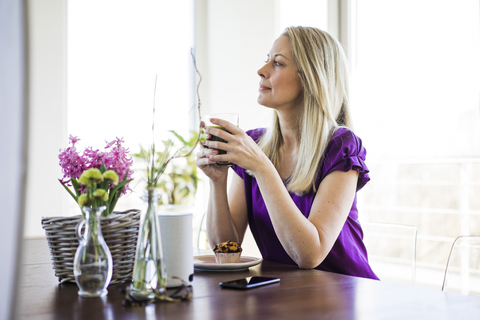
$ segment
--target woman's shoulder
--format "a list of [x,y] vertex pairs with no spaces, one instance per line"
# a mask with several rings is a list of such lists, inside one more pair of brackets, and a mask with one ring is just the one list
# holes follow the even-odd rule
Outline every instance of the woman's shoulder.
[[369,170],[365,163],[366,157],[366,150],[364,147],[360,138],[348,128],[339,128],[333,135],[329,142],[324,154],[321,172],[319,175],[317,182],[317,186],[326,175],[335,170],[346,172],[353,169],[359,172],[359,176],[357,184],[357,191],[361,189],[370,179],[368,175]]
[[340,127],[333,133],[332,140],[335,139],[346,139],[344,138],[351,139],[358,139],[358,137],[351,129],[344,127]]
[[336,149],[338,148],[342,149],[346,147],[354,148],[358,151],[363,150],[362,140],[351,130],[347,128],[341,127],[336,130],[332,136],[328,144],[327,149],[332,149],[330,148]]
[[362,162],[365,161],[366,155],[366,150],[361,140],[354,132],[347,128],[342,127],[336,130],[329,142],[324,153],[325,169],[330,169],[344,162],[350,163],[350,159],[355,159],[355,163],[358,160]]
[[250,136],[255,142],[259,142],[257,141],[265,134],[266,130],[266,128],[257,128],[255,129],[254,129],[246,131],[246,134]]

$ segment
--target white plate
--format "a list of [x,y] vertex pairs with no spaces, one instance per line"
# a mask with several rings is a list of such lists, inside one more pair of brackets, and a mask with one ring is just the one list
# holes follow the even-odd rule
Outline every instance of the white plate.
[[261,263],[262,259],[258,258],[245,256],[241,256],[239,263],[230,263],[220,264],[216,263],[214,255],[202,255],[194,257],[194,268],[198,270],[205,271],[235,271],[244,270]]

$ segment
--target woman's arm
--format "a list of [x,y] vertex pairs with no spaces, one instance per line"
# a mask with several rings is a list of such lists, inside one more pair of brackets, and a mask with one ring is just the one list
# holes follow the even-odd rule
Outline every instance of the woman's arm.
[[227,240],[242,243],[247,226],[247,209],[243,180],[235,173],[227,197],[226,186],[226,179],[221,183],[210,181],[210,195],[207,213],[207,238],[212,249],[219,243]]
[[325,177],[317,191],[308,219],[304,217],[291,198],[278,174],[268,173],[259,173],[255,175],[277,236],[285,250],[299,267],[308,269],[318,266],[325,258],[333,246],[347,218],[354,199],[359,172],[352,170],[348,172],[334,171]]
[[[228,166],[216,166],[214,161],[209,158],[219,153],[217,150],[201,146],[199,151],[197,152],[196,165],[206,174],[210,181],[210,195],[208,203],[206,228],[207,230],[207,238],[212,248],[217,244],[229,240],[241,243],[243,239],[247,225],[247,214],[245,194],[243,186],[243,180],[235,174],[233,180],[229,196],[227,196],[227,190]],[[230,207],[234,208],[232,215]]]

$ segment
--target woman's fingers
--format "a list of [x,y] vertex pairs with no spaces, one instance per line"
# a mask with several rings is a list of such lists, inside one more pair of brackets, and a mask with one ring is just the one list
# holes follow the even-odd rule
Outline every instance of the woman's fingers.
[[[227,151],[228,147],[228,144],[223,142],[217,141],[208,140],[203,143],[204,148],[205,148],[208,150],[216,150],[218,155],[218,150],[215,149],[217,149]],[[205,153],[208,154],[210,153]]]
[[[227,121],[222,119],[213,118],[209,120],[213,124],[218,126],[218,127],[212,126],[207,126],[206,128],[206,132],[216,136],[223,139],[223,137],[227,137],[228,139],[228,135],[225,135],[225,130],[230,134],[233,135],[238,133],[242,131],[235,125]],[[220,127],[224,129],[224,130],[217,128]]]
[[222,139],[226,141],[230,141],[229,136],[232,135],[228,132],[217,127],[206,127],[207,141],[211,140],[213,136]]
[[218,150],[213,149],[202,146],[202,148],[198,151],[196,155],[197,155],[197,159],[199,159],[207,157],[210,155],[214,154],[218,154]]
[[215,164],[216,162],[215,160],[211,158],[219,153],[218,150],[207,148],[202,145],[200,149],[196,154],[196,163],[198,167],[207,166],[205,165]]

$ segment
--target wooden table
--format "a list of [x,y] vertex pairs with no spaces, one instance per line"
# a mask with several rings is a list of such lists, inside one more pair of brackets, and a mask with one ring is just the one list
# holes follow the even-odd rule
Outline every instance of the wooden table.
[[[76,284],[59,284],[53,270],[46,240],[25,240],[23,247],[23,257],[21,267],[21,278],[17,298],[16,319],[215,319],[384,319],[400,319],[404,320],[421,319],[480,319],[480,298],[388,283],[315,270],[301,270],[292,266],[265,261],[247,271],[233,272],[195,272],[193,284],[193,300],[178,303],[161,302],[143,307],[123,307],[122,302],[123,296],[119,290],[127,284],[114,285],[110,286],[108,295],[104,298],[87,299],[78,297]],[[253,275],[280,277],[280,283],[243,291],[220,288],[219,282]]]

